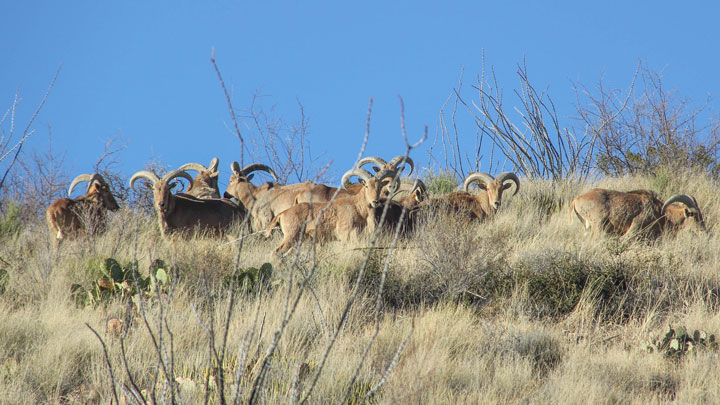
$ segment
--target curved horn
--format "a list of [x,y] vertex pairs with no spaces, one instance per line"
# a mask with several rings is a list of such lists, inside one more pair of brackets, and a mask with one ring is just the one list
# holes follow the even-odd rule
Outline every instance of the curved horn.
[[[258,163],[253,163],[255,164],[250,164],[238,172],[242,176],[246,176],[251,173],[255,171],[264,171],[270,174],[276,181],[280,181],[273,169],[266,165]],[[236,166],[239,168],[239,165]],[[232,162],[235,163],[237,162]],[[232,168],[232,163],[231,166]]]
[[369,156],[371,157],[367,157],[363,158],[357,163],[356,168],[361,168],[363,165],[371,163],[375,165],[380,169],[384,167],[387,163],[385,160],[379,157],[375,157]]
[[677,202],[681,203],[685,205],[690,208],[694,208],[699,210],[697,203],[691,196],[678,194],[669,198],[664,204],[662,208],[661,212],[664,213],[667,207],[671,204]]
[[341,183],[341,188],[345,188],[345,185],[351,177],[356,176],[366,181],[370,180],[374,176],[365,170],[360,168],[354,168],[345,173],[342,178]]
[[515,195],[518,193],[520,186],[520,182],[518,178],[514,173],[510,172],[503,172],[497,176],[497,181],[501,184],[503,184],[507,179],[511,180],[515,183],[516,187],[514,192],[513,195]]
[[186,163],[178,168],[178,170],[187,171],[185,170],[190,170],[199,172],[208,171],[209,169],[199,163]]
[[141,178],[143,178],[151,181],[153,184],[159,182],[160,180],[156,174],[152,172],[147,170],[143,170],[143,171],[136,172],[131,178],[129,183],[131,187],[134,191],[138,191],[134,188],[134,185],[135,181]]
[[486,173],[479,172],[471,174],[465,179],[464,184],[464,190],[469,193],[469,185],[475,182],[482,182],[483,184],[487,184],[495,180],[492,176]]
[[414,185],[410,192],[411,194],[415,192],[417,189],[420,193],[418,194],[424,196],[427,194],[427,190],[426,186],[423,181],[418,178],[418,179],[415,180]]
[[168,182],[173,179],[179,177],[185,178],[187,180],[192,184],[193,180],[191,176],[186,172],[182,170],[177,169],[167,173],[163,176],[162,181]]
[[208,167],[208,170],[214,173],[218,171],[219,163],[219,159],[216,157],[214,157],[211,161]]
[[94,177],[94,175],[88,174],[82,174],[80,175],[79,175],[72,181],[70,187],[69,185],[68,196],[70,196],[71,195],[74,188],[78,184],[85,181],[90,182]]
[[[406,164],[410,167],[410,171],[408,174],[408,176],[412,174],[414,170],[414,163],[412,159],[408,156],[403,155],[399,155],[395,157],[387,164],[391,165],[397,169],[398,165],[402,164]],[[400,172],[405,169],[403,165],[403,169],[399,169]]]
[[235,177],[242,177],[241,169],[240,168],[238,162],[234,161],[232,161],[230,167],[231,165],[231,171]]
[[187,163],[178,168],[178,170],[189,170],[201,172],[206,171],[213,172],[211,173],[217,172],[218,167],[219,163],[219,158],[213,158],[210,163],[209,167],[206,167],[199,163]]

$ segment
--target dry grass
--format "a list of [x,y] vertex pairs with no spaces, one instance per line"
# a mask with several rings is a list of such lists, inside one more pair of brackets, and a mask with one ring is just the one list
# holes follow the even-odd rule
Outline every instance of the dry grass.
[[[289,287],[294,299],[304,275],[313,274],[276,347],[258,391],[261,399],[269,403],[288,402],[293,391],[302,399],[320,370],[309,403],[357,402],[394,366],[384,386],[368,400],[372,403],[668,403],[720,403],[720,378],[714,373],[719,354],[708,349],[673,360],[646,350],[647,343],[673,325],[720,333],[718,309],[720,285],[720,240],[716,223],[720,210],[715,184],[705,176],[661,177],[604,179],[596,184],[525,182],[519,195],[507,198],[497,218],[484,224],[466,224],[452,218],[431,218],[411,237],[400,240],[382,282],[387,249],[371,251],[358,296],[336,340],[332,341],[367,253],[367,240],[353,246],[334,242],[318,249],[316,258],[305,248],[293,264],[294,253],[281,260],[272,254],[280,235],[267,241],[258,235],[244,238],[241,252],[236,239],[161,239],[155,220],[125,209],[110,216],[110,231],[98,239],[70,241],[55,254],[43,223],[25,223],[19,233],[1,236],[0,253],[10,279],[0,298],[0,403],[107,403],[113,400],[113,386],[100,342],[85,324],[96,330],[106,345],[118,387],[133,380],[145,396],[170,399],[168,381],[178,381],[179,401],[190,403],[219,400],[216,375],[225,375],[224,396],[248,401],[265,356],[284,320]],[[650,243],[604,237],[591,239],[566,209],[570,199],[594,185],[622,190],[650,188],[665,197],[680,192],[696,195],[708,225],[707,233],[690,230]],[[112,257],[122,264],[136,262],[143,276],[154,259],[160,258],[175,269],[173,287],[132,307],[118,295],[79,309],[69,292],[73,283],[89,287],[101,276],[102,260]],[[274,265],[269,287],[232,295],[224,279],[238,268],[258,267],[267,262]],[[211,360],[209,340],[219,351],[226,326],[228,330],[225,361],[221,369]],[[381,282],[384,287],[378,333],[376,338],[375,300]],[[109,318],[122,319],[125,336],[119,338],[106,325]],[[372,344],[352,386],[348,386],[370,340]],[[409,331],[413,331],[395,366],[391,362]],[[172,366],[172,378],[166,380],[159,359]],[[296,377],[301,363],[309,365],[309,374]],[[389,246],[392,238],[383,235],[378,246]],[[321,371],[320,364],[331,342],[333,346]],[[126,368],[122,357],[121,342],[125,346]],[[243,234],[239,227],[232,235],[237,238]],[[233,313],[225,323],[232,302]]]

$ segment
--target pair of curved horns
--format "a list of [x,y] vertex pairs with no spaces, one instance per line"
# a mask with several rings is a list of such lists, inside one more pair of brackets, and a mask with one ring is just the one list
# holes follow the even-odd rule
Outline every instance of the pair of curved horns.
[[216,157],[211,160],[211,161],[208,167],[206,167],[199,163],[187,163],[181,166],[178,170],[191,170],[201,172],[208,171],[212,173],[217,172],[219,164],[219,159]]
[[154,172],[147,170],[140,171],[136,173],[131,177],[130,181],[130,185],[133,190],[137,191],[134,186],[135,182],[139,179],[146,179],[150,181],[154,184],[161,182],[168,182],[173,179],[177,177],[181,177],[187,180],[192,184],[193,180],[191,176],[183,170],[177,169],[169,172],[164,175],[161,180]]
[[[343,175],[341,182],[341,187],[345,189],[345,185],[351,177],[356,176],[364,180],[364,181],[368,181],[372,178],[375,178],[379,181],[389,177],[395,178],[397,176],[398,172],[394,170],[385,169],[380,171],[374,175],[366,170],[357,167],[350,170]],[[394,185],[397,181],[392,181]]]
[[341,180],[341,188],[345,188],[345,184],[348,182],[351,177],[356,176],[366,181],[370,180],[374,176],[366,170],[356,167],[346,172],[343,176]]
[[465,179],[464,184],[464,190],[469,193],[469,185],[474,182],[478,182],[486,184],[496,181],[501,184],[508,180],[510,180],[514,182],[516,186],[513,195],[517,194],[519,190],[520,186],[520,182],[518,177],[514,173],[510,172],[504,172],[499,174],[497,178],[493,178],[490,174],[486,173],[478,172],[470,175]]
[[104,179],[100,174],[96,173],[94,174],[84,174],[78,175],[71,183],[68,192],[68,196],[71,196],[73,189],[80,183],[86,181],[88,182],[86,193],[90,188],[95,180],[103,184],[107,184]]
[[251,173],[255,171],[264,171],[271,175],[276,181],[280,181],[273,169],[266,165],[258,163],[249,164],[245,168],[241,169],[237,161],[232,161],[231,164],[231,170],[234,175],[238,177],[247,177]]
[[[408,175],[412,174],[414,170],[414,163],[412,159],[407,156],[403,155],[399,155],[387,162],[383,159],[379,157],[366,157],[360,160],[357,165],[358,168],[362,167],[363,165],[371,163],[375,165],[380,169],[393,167],[394,170],[402,172],[404,169],[406,164],[410,167],[410,171]],[[402,164],[402,169],[397,167]]]

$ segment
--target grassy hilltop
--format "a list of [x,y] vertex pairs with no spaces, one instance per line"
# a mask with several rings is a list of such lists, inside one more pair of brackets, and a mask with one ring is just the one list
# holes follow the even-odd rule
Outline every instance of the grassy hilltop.
[[[382,235],[377,244],[381,249],[367,250],[368,240],[354,247],[336,242],[279,259],[272,254],[280,235],[267,240],[256,234],[234,243],[227,239],[162,240],[155,219],[125,208],[110,216],[108,232],[101,237],[68,242],[55,255],[44,221],[14,224],[9,216],[4,219],[0,244],[0,403],[109,403],[115,397],[133,404],[135,391],[149,400],[193,403],[236,399],[283,403],[309,398],[308,403],[360,402],[363,398],[371,403],[666,403],[720,403],[719,353],[710,335],[720,335],[719,297],[720,287],[720,201],[715,183],[703,174],[682,176],[609,178],[594,184],[523,181],[519,195],[507,194],[497,217],[485,223],[464,224],[453,218],[434,218],[392,249],[392,235]],[[689,229],[653,242],[589,237],[567,208],[570,200],[593,185],[622,190],[648,188],[665,197],[680,192],[696,196],[706,220],[708,232]],[[114,291],[100,291],[97,283],[105,274],[119,278]],[[680,336],[684,327],[691,336],[661,344],[670,326]],[[380,311],[377,304],[381,284]]]

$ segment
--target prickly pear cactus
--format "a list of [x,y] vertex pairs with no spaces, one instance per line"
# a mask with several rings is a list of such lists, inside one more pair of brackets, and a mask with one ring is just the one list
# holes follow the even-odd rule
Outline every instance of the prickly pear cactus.
[[256,292],[259,286],[267,287],[271,286],[270,280],[272,276],[272,265],[269,263],[265,263],[259,268],[252,267],[245,269],[238,269],[234,274],[228,275],[225,278],[224,283],[226,287],[230,287],[234,286],[248,293]]
[[148,271],[149,275],[144,277],[139,273],[137,261],[130,261],[123,267],[115,258],[107,258],[97,266],[102,276],[93,282],[89,290],[78,284],[74,284],[71,288],[71,295],[77,306],[82,307],[106,302],[114,297],[122,299],[133,299],[138,294],[148,297],[153,297],[167,290],[172,281],[171,276],[174,268],[169,268],[162,260],[157,259],[152,262]]
[[707,335],[707,331],[695,330],[691,335],[684,326],[675,328],[670,327],[667,333],[661,338],[650,343],[647,348],[649,352],[659,351],[663,353],[665,357],[679,359],[687,354],[695,352],[699,350],[707,350],[718,351],[718,343],[714,334]]

